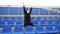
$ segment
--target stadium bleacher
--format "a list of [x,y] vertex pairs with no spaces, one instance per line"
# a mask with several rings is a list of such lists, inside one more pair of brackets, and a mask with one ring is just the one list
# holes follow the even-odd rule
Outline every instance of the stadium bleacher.
[[[0,34],[60,34],[60,13],[57,11],[50,10],[43,8],[32,8],[31,17],[31,22],[32,22],[34,26],[28,26],[24,28],[24,18],[23,14],[24,16],[23,8],[21,7],[0,7]],[[1,28],[2,28],[2,29],[1,30]]]

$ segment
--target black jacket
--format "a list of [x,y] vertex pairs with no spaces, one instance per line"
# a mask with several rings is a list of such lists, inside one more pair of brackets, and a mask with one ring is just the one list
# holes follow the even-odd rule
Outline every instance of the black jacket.
[[28,10],[25,10],[25,6],[23,6],[24,14],[24,22],[29,23],[30,21],[30,16],[32,9],[31,7],[30,9],[30,13],[25,12]]

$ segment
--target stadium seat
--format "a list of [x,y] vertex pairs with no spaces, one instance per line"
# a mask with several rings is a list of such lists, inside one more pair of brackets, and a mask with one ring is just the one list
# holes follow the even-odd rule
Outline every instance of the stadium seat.
[[53,26],[46,26],[46,29],[45,29],[48,34],[56,34],[58,33],[54,30]]
[[45,26],[46,26],[46,21],[44,20],[40,20],[40,25]]
[[16,25],[20,25],[18,26],[23,25],[23,21],[16,21]]
[[31,21],[34,21],[35,19],[35,17],[31,17]]
[[55,20],[54,23],[54,25],[60,25],[60,22],[57,20]]
[[0,14],[8,14],[8,7],[0,7]]
[[60,20],[59,17],[54,17],[54,20]]
[[19,14],[24,14],[23,9],[21,6],[20,9]]
[[38,16],[37,15],[36,20],[40,21],[42,19],[40,18],[42,17]]
[[23,19],[23,17],[17,17],[17,21],[22,21]]
[[56,25],[55,28],[55,30],[58,32],[56,33],[60,33],[60,25]]
[[39,14],[39,8],[32,8],[32,10],[31,14],[34,15]]
[[25,34],[35,34],[34,28],[31,26],[26,26],[25,29]]
[[48,34],[43,30],[45,29],[41,26],[36,26],[36,34]]
[[54,25],[52,20],[47,20],[47,25]]
[[9,14],[18,14],[19,8],[17,7],[9,7]]
[[15,21],[17,19],[14,17],[10,17],[9,21],[10,20],[11,21]]
[[34,26],[39,25],[38,21],[36,20],[32,21],[32,22]]
[[7,22],[7,26],[14,26],[14,21],[10,20]]
[[53,20],[53,18],[52,17],[48,17],[47,20]]
[[14,34],[24,34],[23,27],[19,26],[15,26],[14,30]]
[[46,22],[47,18],[48,17],[41,17],[41,20],[45,20]]
[[1,34],[12,34],[12,30],[11,27],[6,26],[4,27],[3,28]]
[[4,16],[3,20],[6,21],[10,20],[9,19],[9,17]]
[[0,21],[0,26],[5,26],[5,21],[1,20]]

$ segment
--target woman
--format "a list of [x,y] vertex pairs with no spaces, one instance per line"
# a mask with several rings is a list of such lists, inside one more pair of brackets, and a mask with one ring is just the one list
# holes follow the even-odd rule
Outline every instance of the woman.
[[24,27],[28,25],[33,26],[32,22],[31,24],[30,15],[32,10],[32,6],[30,9],[25,10],[25,6],[23,4],[24,14]]

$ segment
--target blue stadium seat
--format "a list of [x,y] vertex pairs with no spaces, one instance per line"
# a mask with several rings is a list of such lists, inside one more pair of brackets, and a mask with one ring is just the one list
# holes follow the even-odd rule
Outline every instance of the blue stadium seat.
[[10,17],[10,19],[8,20],[14,21],[17,19],[14,17]]
[[0,21],[0,26],[5,26],[5,21],[1,20]]
[[58,32],[56,33],[60,33],[60,25],[56,25],[55,28],[55,30]]
[[41,20],[45,20],[46,22],[47,18],[48,17],[41,17]]
[[0,14],[8,14],[8,7],[0,7]]
[[60,20],[59,17],[54,17],[54,20]]
[[52,22],[53,18],[52,17],[48,17],[47,20],[51,20]]
[[20,26],[15,26],[14,30],[14,34],[24,34],[23,28]]
[[1,34],[12,34],[12,30],[11,27],[6,26],[4,27],[3,28]]
[[45,26],[46,26],[46,21],[44,20],[40,20],[40,25]]
[[4,16],[3,20],[6,21],[10,20],[9,19],[9,17]]
[[17,21],[22,21],[23,19],[23,17],[17,17]]
[[25,34],[35,34],[34,28],[31,26],[26,26],[25,29]]
[[32,16],[34,14],[39,14],[39,8],[32,8],[32,13],[31,11]]
[[48,20],[47,23],[47,25],[54,25],[52,20]]
[[54,25],[60,25],[60,22],[57,20],[55,20],[54,23]]
[[38,21],[36,20],[35,20],[31,22],[34,24],[32,25],[36,25],[34,26],[39,25]]
[[35,17],[31,17],[31,21],[34,21],[35,19]]
[[17,7],[9,7],[9,14],[18,14],[19,8]]
[[20,6],[20,10],[19,14],[24,14],[23,8],[21,7]]
[[44,9],[41,9],[39,13],[42,15],[48,15],[48,10]]
[[20,25],[18,26],[23,25],[23,21],[16,21],[16,25]]
[[50,12],[50,15],[56,15],[58,13],[52,10],[48,12]]
[[39,21],[42,19],[40,18],[42,17],[38,16],[35,18]]
[[43,27],[38,25],[37,27],[36,25],[36,34],[46,34],[46,32],[45,32]]
[[48,34],[56,34],[58,33],[54,30],[53,26],[46,26],[46,29],[45,29]]
[[14,26],[14,21],[10,20],[7,22],[7,26]]

